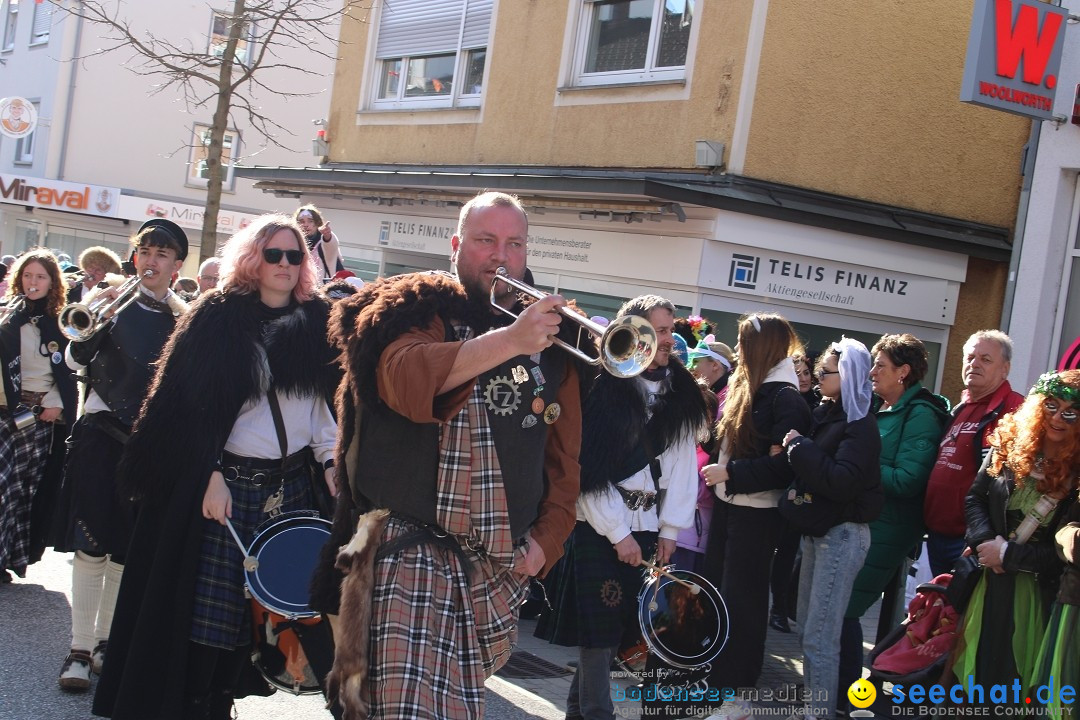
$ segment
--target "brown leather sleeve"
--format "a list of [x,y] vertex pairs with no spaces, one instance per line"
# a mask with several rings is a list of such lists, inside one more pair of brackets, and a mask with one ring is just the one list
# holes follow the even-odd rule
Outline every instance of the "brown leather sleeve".
[[573,362],[567,362],[567,371],[556,397],[561,409],[559,419],[552,425],[547,438],[545,457],[545,469],[548,482],[537,519],[530,530],[533,540],[539,543],[545,554],[545,565],[539,576],[546,575],[563,553],[564,545],[576,522],[576,503],[580,490],[580,466],[578,461],[581,443],[581,407],[580,384]]
[[441,395],[437,394],[448,376],[463,342],[445,340],[445,329],[440,319],[436,318],[428,327],[412,329],[387,346],[380,357],[377,370],[378,393],[391,409],[416,423],[446,422],[464,407],[470,395],[475,378]]

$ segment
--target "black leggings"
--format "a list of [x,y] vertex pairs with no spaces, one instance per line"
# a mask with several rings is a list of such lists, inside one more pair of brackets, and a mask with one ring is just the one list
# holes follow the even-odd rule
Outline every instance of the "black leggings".
[[246,662],[249,662],[251,650],[249,646],[228,650],[217,648],[194,642],[189,642],[185,691],[185,720],[228,720],[231,716],[234,692]]

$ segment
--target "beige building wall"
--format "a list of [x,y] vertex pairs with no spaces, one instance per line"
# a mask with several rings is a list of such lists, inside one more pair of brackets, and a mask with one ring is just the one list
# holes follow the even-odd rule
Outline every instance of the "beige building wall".
[[[336,71],[330,129],[331,147],[330,158],[333,162],[527,165],[680,168],[694,167],[694,140],[731,138],[752,3],[741,0],[700,0],[697,52],[692,56],[693,70],[685,90],[679,85],[557,91],[569,12],[578,5],[567,0],[498,0],[493,42],[488,57],[489,73],[482,111],[458,110],[415,112],[358,112],[362,82],[371,82],[370,69],[364,66],[371,24],[343,28],[341,58]],[[656,100],[676,93],[687,96],[683,100]],[[481,121],[450,125],[472,115]],[[442,124],[424,124],[436,114]]]
[[1004,227],[1013,227],[1017,210],[1021,149],[1028,136],[1031,121],[1006,113],[962,103],[958,100],[973,3],[920,0],[889,2],[770,0],[744,175]]

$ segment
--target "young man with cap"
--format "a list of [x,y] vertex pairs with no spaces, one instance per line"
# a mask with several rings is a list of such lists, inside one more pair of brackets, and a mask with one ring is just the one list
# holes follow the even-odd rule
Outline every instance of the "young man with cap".
[[[133,239],[136,274],[142,279],[136,300],[104,323],[98,331],[85,341],[68,344],[67,365],[80,372],[85,385],[83,397],[84,412],[71,430],[64,488],[67,526],[60,551],[74,551],[72,593],[72,648],[63,665],[59,679],[60,688],[78,693],[89,688],[91,670],[100,673],[134,516],[134,507],[116,494],[114,480],[117,464],[151,381],[153,366],[180,316],[188,307],[170,289],[172,275],[180,269],[189,249],[185,233],[176,223],[158,217],[143,224]],[[124,278],[111,275],[97,297],[115,298]]]

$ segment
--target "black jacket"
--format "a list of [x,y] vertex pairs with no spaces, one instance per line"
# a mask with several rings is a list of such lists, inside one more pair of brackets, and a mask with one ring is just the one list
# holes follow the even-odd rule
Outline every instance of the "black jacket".
[[[37,324],[40,334],[42,351],[49,356],[51,375],[61,397],[64,421],[70,426],[74,422],[77,411],[78,397],[74,375],[64,360],[64,353],[69,341],[60,331],[56,317],[43,314]],[[3,387],[8,397],[15,398],[21,393],[21,326],[30,320],[31,312],[30,303],[25,303],[6,324],[0,326],[0,371],[2,371]]]
[[[991,475],[988,469],[991,454],[978,473],[965,500],[965,515],[967,530],[965,541],[974,552],[979,545],[998,536],[1008,538],[1007,505],[1016,483],[1013,471],[1005,466],[998,477]],[[1063,564],[1056,551],[1053,534],[1064,523],[1064,519],[1077,498],[1074,491],[1057,504],[1054,516],[1047,528],[1035,531],[1040,540],[1020,544],[1013,542],[1008,543],[1002,566],[1007,573],[1027,572],[1036,574],[1045,599],[1049,602],[1057,590]]]
[[781,514],[798,525],[799,505],[791,506],[788,501],[798,497],[801,505],[807,501],[814,506],[820,532],[808,532],[820,536],[830,528],[845,522],[868,523],[878,518],[884,499],[880,479],[879,457],[881,444],[875,416],[870,414],[850,424],[841,403],[825,400],[814,412],[814,426],[810,434],[793,440],[787,448],[787,458],[795,474],[795,479],[787,497],[781,499]]
[[812,420],[810,410],[796,387],[784,382],[765,382],[756,392],[752,405],[752,419],[758,440],[752,456],[732,459],[728,465],[729,479],[726,484],[728,494],[749,493],[787,488],[793,477],[791,468],[783,454],[769,455],[771,446],[780,444],[789,430],[794,429],[806,435],[810,430]]
[[201,297],[181,320],[163,351],[151,388],[117,470],[117,485],[141,500],[109,640],[109,661],[99,681],[93,705],[94,714],[120,719],[182,718],[194,586],[203,534],[201,506],[211,471],[246,400],[260,396],[261,365],[266,364],[280,393],[318,393],[329,398],[333,355],[326,334],[329,305],[317,297],[268,324],[260,336],[262,313],[256,296],[214,291]]

